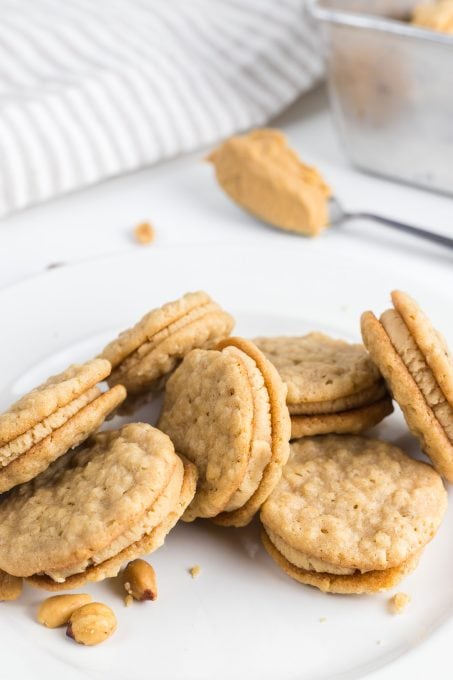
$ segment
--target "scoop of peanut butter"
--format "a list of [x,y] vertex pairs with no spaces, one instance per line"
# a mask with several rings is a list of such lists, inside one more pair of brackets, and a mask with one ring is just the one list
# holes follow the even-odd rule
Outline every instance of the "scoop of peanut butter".
[[453,34],[453,0],[437,0],[437,2],[424,3],[416,6],[413,12],[412,19],[413,24],[436,31]]
[[225,192],[239,205],[262,220],[282,229],[299,232],[306,235],[318,235],[328,224],[328,215],[327,204],[331,191],[315,168],[303,164],[296,153],[290,148],[284,135],[275,129],[259,129],[243,135],[230,138],[211,153],[208,159],[214,165],[218,182]]

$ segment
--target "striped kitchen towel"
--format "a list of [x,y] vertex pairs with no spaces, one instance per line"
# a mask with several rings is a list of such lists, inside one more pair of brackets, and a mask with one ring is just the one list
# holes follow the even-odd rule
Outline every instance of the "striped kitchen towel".
[[321,75],[322,67],[318,37],[303,11],[304,0],[95,0],[0,0],[0,216],[119,174],[207,145],[240,130],[263,124],[311,86]]

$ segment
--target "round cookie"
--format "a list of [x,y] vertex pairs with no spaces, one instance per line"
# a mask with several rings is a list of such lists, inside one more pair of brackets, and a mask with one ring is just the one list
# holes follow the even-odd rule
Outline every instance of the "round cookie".
[[436,533],[446,509],[447,497],[440,477],[429,465],[413,460],[396,447],[384,442],[357,436],[328,435],[307,438],[291,444],[291,454],[280,481],[261,509],[261,518],[268,540],[283,559],[291,565],[291,570],[306,582],[315,585],[322,582],[330,591],[341,582],[346,590],[334,592],[354,592],[352,583],[346,586],[347,580],[368,574],[367,578],[360,578],[360,593],[365,588],[373,589],[372,583],[384,583],[389,573],[376,578],[372,573],[397,569],[397,573],[406,573],[406,568]]
[[375,425],[393,411],[391,400],[378,370],[362,345],[354,345],[341,340],[335,340],[322,333],[313,332],[305,336],[297,337],[285,336],[256,339],[257,345],[275,366],[288,388],[287,403],[291,418],[291,438],[332,433],[360,433]]
[[71,575],[62,583],[57,583],[47,576],[41,575],[34,575],[26,579],[30,585],[49,591],[69,590],[81,587],[89,582],[96,582],[116,576],[123,564],[142,556],[153,552],[163,545],[165,538],[180,518],[193,498],[196,490],[197,472],[196,467],[186,459],[182,458],[184,469],[184,474],[182,486],[179,498],[175,507],[164,519],[161,523],[140,539],[114,556],[101,563],[87,568],[83,573]]
[[312,332],[305,336],[297,337],[279,337],[259,338],[254,341],[258,347],[274,365],[288,388],[287,403],[291,414],[313,415],[318,414],[336,413],[371,404],[385,396],[385,388],[381,376],[362,345],[354,344],[332,338],[320,332]]
[[121,430],[104,432],[95,436],[89,444],[56,462],[37,478],[13,490],[0,504],[0,568],[13,575],[48,580],[63,588],[70,577],[85,577],[91,567],[98,567],[101,573],[110,568],[109,561],[134,544],[141,541],[168,518],[179,506],[183,485],[184,471],[181,459],[175,454],[173,445],[166,435],[146,424],[125,425]]
[[453,379],[453,364],[443,339],[432,327],[414,301],[403,293],[393,292],[393,297],[396,309],[386,310],[379,320],[370,312],[363,313],[361,322],[363,339],[373,359],[380,369],[395,399],[399,403],[411,432],[418,437],[421,446],[438,470],[448,481],[453,482],[453,402],[451,398],[451,383]]
[[[290,422],[286,405],[286,387],[275,368],[256,347],[252,342],[239,338],[231,339],[235,346],[252,358],[264,378],[264,383],[269,395],[271,423],[271,457],[264,470],[258,486],[253,494],[243,506],[234,512],[223,512],[214,518],[214,523],[226,526],[243,526],[249,523],[280,479],[282,470],[288,459],[289,455]],[[226,340],[220,343],[220,348],[225,347],[230,343]]]
[[178,300],[166,304],[148,313],[133,327],[123,332],[103,349],[101,356],[112,363],[112,373],[108,381],[110,385],[122,384],[126,387],[129,396],[128,403],[145,393],[155,391],[189,351],[198,347],[208,348],[214,346],[231,332],[234,322],[230,315],[225,312],[205,293],[201,292],[188,293]]
[[219,345],[217,350],[195,350],[189,353],[167,383],[163,408],[158,427],[169,434],[177,449],[198,467],[199,479],[196,496],[183,517],[188,521],[200,517],[215,517],[215,521],[227,525],[242,526],[248,523],[277,482],[289,452],[289,418],[285,403],[285,388],[275,369],[251,342],[236,338],[230,338]]
[[109,414],[127,397],[124,387],[120,385],[102,393],[97,384],[109,375],[111,368],[110,363],[103,359],[95,359],[82,365],[72,365],[65,371],[48,379],[45,383],[34,389],[11,406],[9,410],[0,415],[0,493],[7,491],[17,485],[28,481],[42,472],[54,461],[70,449],[76,447],[101,425]]

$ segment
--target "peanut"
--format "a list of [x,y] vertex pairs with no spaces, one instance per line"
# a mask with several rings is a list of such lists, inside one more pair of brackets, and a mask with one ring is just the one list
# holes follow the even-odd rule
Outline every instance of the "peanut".
[[115,631],[117,627],[117,623],[115,614],[108,606],[98,602],[91,602],[75,610],[70,617],[66,631],[66,635],[81,644],[91,646],[101,643],[111,636]]
[[9,601],[17,599],[21,595],[22,589],[22,578],[17,577],[6,573],[0,570],[0,601]]
[[153,568],[147,561],[140,559],[135,559],[129,563],[123,572],[122,577],[122,581],[126,592],[138,601],[153,600],[157,599],[157,587],[156,576]]
[[66,624],[75,610],[88,603],[91,602],[91,596],[87,594],[64,594],[50,597],[43,601],[39,607],[37,616],[38,622],[47,627],[52,628],[56,628]]

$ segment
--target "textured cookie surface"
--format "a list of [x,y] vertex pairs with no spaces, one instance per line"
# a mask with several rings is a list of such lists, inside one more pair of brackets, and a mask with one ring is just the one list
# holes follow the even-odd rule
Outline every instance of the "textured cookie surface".
[[[20,484],[27,482],[41,473],[59,457],[80,444],[92,433],[100,427],[108,415],[118,407],[126,397],[125,388],[121,385],[117,385],[106,392],[99,394],[96,388],[92,388],[87,392],[96,391],[93,399],[89,399],[87,404],[83,406],[61,424],[57,429],[53,429],[35,444],[33,444],[33,433],[28,431],[2,448],[14,450],[14,444],[21,440],[23,445],[29,438],[31,446],[19,455],[9,455],[4,459],[4,465],[0,467],[0,493],[5,492]],[[52,420],[57,418],[61,411],[69,411],[72,403],[62,408],[46,419],[48,425]],[[74,400],[80,406],[81,397]],[[38,432],[41,426],[35,426],[33,430]],[[47,429],[43,423],[42,429]]]
[[88,582],[97,582],[117,575],[122,565],[127,562],[157,550],[164,542],[165,538],[180,518],[193,498],[196,489],[197,473],[195,466],[183,458],[184,470],[184,477],[180,495],[175,506],[165,519],[148,534],[104,562],[88,567],[83,573],[71,575],[62,583],[57,583],[47,576],[43,575],[34,575],[28,578],[27,582],[36,587],[51,591],[68,590],[81,587]]
[[386,569],[400,565],[421,549],[435,534],[445,513],[447,502],[446,494],[440,477],[429,465],[413,460],[396,447],[381,441],[355,436],[329,435],[305,439],[292,443],[290,459],[284,469],[281,481],[261,509],[261,521],[292,547],[318,559],[340,566],[366,571]]
[[360,572],[352,568],[338,566],[311,556],[294,548],[287,543],[277,534],[267,526],[265,531],[268,537],[278,551],[292,564],[307,571],[332,574],[337,575],[349,575]]
[[162,307],[151,310],[134,326],[124,331],[104,348],[102,356],[110,361],[113,369],[128,356],[157,333],[189,312],[198,307],[210,302],[210,298],[205,292],[186,293],[182,298],[166,303]]
[[210,303],[197,308],[159,332],[148,342],[143,343],[137,350],[130,355],[114,370],[109,378],[109,384],[125,384],[129,392],[135,395],[152,386],[158,385],[160,380],[171,372],[185,355],[194,348],[206,348],[213,347],[221,339],[227,336],[233,327],[232,319],[214,303]]
[[262,536],[262,542],[267,552],[282,570],[289,576],[300,583],[315,587],[326,593],[347,594],[370,594],[393,588],[406,576],[416,568],[420,557],[419,553],[412,556],[405,562],[398,566],[386,569],[345,575],[322,573],[306,570],[296,566],[287,560],[276,548],[264,530]]
[[308,436],[312,436],[324,434],[358,434],[370,429],[376,425],[387,416],[393,412],[392,400],[388,396],[382,399],[369,405],[343,412],[314,415],[291,415],[291,438],[295,439]]
[[257,338],[255,342],[277,369],[288,388],[287,402],[291,413],[312,414],[344,411],[371,403],[382,397],[385,392],[379,372],[362,345],[354,345],[341,340],[335,340],[322,333],[314,332],[302,337],[283,337]]
[[183,454],[196,465],[199,475],[197,493],[186,515],[186,519],[192,519],[198,516],[212,517],[222,510],[239,487],[245,475],[252,438],[253,410],[253,398],[251,386],[240,363],[221,351],[211,350],[192,350],[167,382],[163,409],[157,426],[170,436],[177,450]]
[[113,370],[108,384],[124,384],[130,394],[135,395],[143,391],[153,389],[158,386],[160,380],[174,369],[179,361],[193,348],[202,347],[211,347],[231,332],[234,322],[230,315],[225,312],[205,293],[201,291],[194,293],[188,293],[178,300],[166,304],[148,313],[133,327],[123,332],[103,350],[102,356],[112,362]]
[[88,559],[118,538],[152,506],[169,481],[175,458],[174,448],[167,436],[147,424],[127,425],[120,430],[98,434],[89,445],[74,453],[66,460],[61,458],[37,478],[13,490],[0,504],[0,568],[14,575],[23,576],[64,569],[69,565]]
[[76,558],[69,564],[64,567],[46,570],[45,574],[55,581],[64,582],[68,577],[82,573],[92,566],[104,563],[147,535],[163,522],[177,502],[182,488],[184,470],[180,458],[175,455],[168,482],[151,506],[137,517],[132,519],[128,527],[120,534],[104,546],[91,552],[89,556],[80,561]]
[[243,507],[257,489],[261,481],[265,469],[271,459],[272,451],[272,431],[269,394],[262,375],[255,363],[246,353],[234,346],[225,346],[224,353],[233,357],[244,367],[251,390],[253,402],[253,416],[251,441],[246,471],[240,485],[228,502],[224,509],[228,513]]
[[398,352],[393,345],[383,325],[372,312],[365,312],[361,318],[362,337],[374,361],[378,366],[387,383],[389,389],[400,406],[410,430],[419,439],[421,447],[431,459],[435,467],[449,482],[453,482],[453,445],[439,421],[425,399],[421,391]]
[[59,409],[67,405],[109,375],[111,368],[110,363],[104,359],[95,359],[82,365],[73,365],[63,372],[51,377],[44,383],[25,395],[4,413],[0,414],[0,446],[4,446],[36,425]]
[[214,522],[224,526],[234,526],[238,527],[247,525],[272,491],[280,479],[283,466],[286,464],[289,455],[290,421],[288,410],[286,406],[286,387],[274,366],[252,342],[239,338],[232,338],[221,342],[219,347],[225,347],[233,345],[251,357],[262,374],[269,395],[271,422],[271,458],[264,471],[257,489],[248,501],[240,508],[232,512],[223,512],[214,518]]
[[435,379],[447,401],[453,406],[453,356],[441,334],[435,329],[427,316],[410,296],[400,291],[392,291],[392,298],[393,305],[402,318],[424,358],[434,375]]
[[22,434],[16,437],[6,444],[0,447],[0,466],[4,467],[44,439],[54,431],[60,428],[74,416],[79,411],[100,396],[101,390],[95,386],[84,392],[66,405],[58,409]]
[[382,314],[380,321],[391,341],[393,346],[405,365],[428,405],[443,428],[449,440],[453,443],[453,409],[445,397],[433,373],[399,313],[391,309]]

